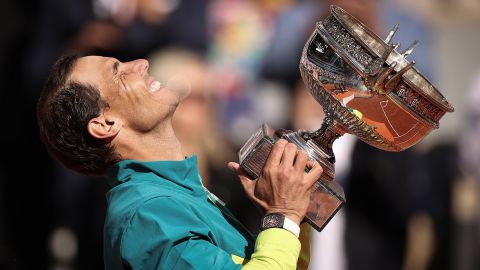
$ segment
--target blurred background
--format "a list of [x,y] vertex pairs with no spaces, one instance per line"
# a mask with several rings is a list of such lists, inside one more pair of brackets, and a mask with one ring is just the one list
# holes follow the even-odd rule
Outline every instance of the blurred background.
[[35,108],[37,98],[51,66],[59,55],[73,52],[113,56],[123,61],[146,57],[150,62],[150,73],[162,81],[178,76],[189,77],[193,94],[178,108],[174,123],[187,155],[198,154],[201,176],[207,187],[225,201],[230,208],[253,232],[257,232],[260,215],[244,196],[236,177],[226,169],[226,161],[237,160],[237,151],[262,122],[275,128],[318,129],[323,121],[323,110],[310,96],[300,78],[298,68],[301,51],[316,22],[329,13],[328,5],[337,4],[356,16],[383,38],[396,22],[401,26],[393,40],[400,42],[402,51],[417,38],[421,43],[408,59],[416,59],[418,69],[436,86],[455,108],[455,112],[445,115],[440,122],[440,129],[434,131],[419,144],[401,153],[389,153],[375,149],[346,134],[334,143],[334,151],[337,157],[336,178],[345,188],[347,203],[322,232],[313,234],[311,269],[480,269],[480,53],[480,0],[341,0],[42,0],[2,0],[0,11],[0,106],[2,121],[0,176],[0,269],[103,269],[102,246],[103,224],[108,186],[101,178],[88,178],[65,170],[49,158],[37,135]]

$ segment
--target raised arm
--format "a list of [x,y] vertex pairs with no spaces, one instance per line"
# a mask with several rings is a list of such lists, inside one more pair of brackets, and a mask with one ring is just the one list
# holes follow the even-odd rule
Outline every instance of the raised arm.
[[[297,228],[290,229],[272,228],[263,230],[259,235],[256,242],[255,250],[250,261],[244,265],[244,269],[296,269],[301,247],[298,237],[294,234],[304,217],[310,201],[310,193],[313,185],[320,176],[323,170],[317,162],[309,159],[308,154],[304,151],[298,151],[297,146],[280,138],[274,146],[263,169],[261,176],[257,179],[250,179],[240,168],[238,163],[230,162],[229,167],[237,173],[248,197],[264,211],[266,215],[278,213],[284,216],[287,222],[292,222]],[[308,173],[304,172],[307,167],[309,169]]]

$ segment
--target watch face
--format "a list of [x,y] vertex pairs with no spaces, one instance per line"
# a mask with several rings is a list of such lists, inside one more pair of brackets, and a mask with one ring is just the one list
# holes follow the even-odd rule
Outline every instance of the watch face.
[[279,228],[283,227],[284,217],[283,215],[279,214],[269,214],[264,217],[262,221],[262,229],[273,228]]

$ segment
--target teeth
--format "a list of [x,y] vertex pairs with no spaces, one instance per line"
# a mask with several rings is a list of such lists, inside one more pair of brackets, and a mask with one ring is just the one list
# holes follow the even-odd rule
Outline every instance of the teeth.
[[149,88],[150,92],[154,92],[159,90],[161,87],[161,83],[159,81],[155,81],[153,82],[152,82]]

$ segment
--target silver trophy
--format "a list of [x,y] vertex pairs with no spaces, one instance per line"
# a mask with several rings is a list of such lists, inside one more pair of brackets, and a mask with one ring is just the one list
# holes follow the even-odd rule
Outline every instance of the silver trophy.
[[310,203],[305,220],[320,232],[346,201],[343,189],[334,179],[334,168],[335,158],[332,148],[333,142],[345,133],[354,135],[370,145],[383,150],[396,152],[404,150],[416,144],[432,130],[439,128],[439,121],[446,112],[453,112],[453,108],[445,98],[414,66],[415,62],[406,59],[418,42],[415,42],[403,52],[398,51],[399,44],[391,44],[394,33],[398,30],[398,24],[391,30],[385,40],[381,39],[358,20],[336,5],[331,7],[331,14],[318,24],[304,47],[299,67],[303,79],[313,97],[323,107],[325,118],[321,128],[315,131],[293,131],[281,129],[275,130],[264,124],[249,139],[239,152],[240,167],[252,178],[258,178],[274,143],[280,138],[288,140],[307,152],[311,158],[316,160],[324,167],[324,172],[315,184],[310,199]]

